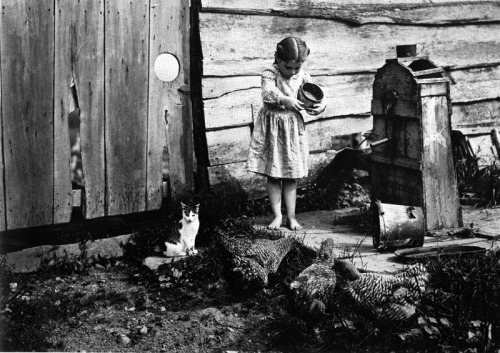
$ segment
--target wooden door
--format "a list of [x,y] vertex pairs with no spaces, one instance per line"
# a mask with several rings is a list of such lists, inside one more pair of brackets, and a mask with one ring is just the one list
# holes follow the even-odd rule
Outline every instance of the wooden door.
[[[84,187],[82,201],[83,216],[92,218],[158,209],[162,205],[162,181],[169,178],[173,196],[180,195],[193,187],[193,155],[192,124],[190,103],[189,42],[190,17],[189,0],[150,1],[98,0],[25,0],[1,0],[2,10],[0,20],[0,121],[0,230],[31,227],[70,221],[74,200],[71,178],[68,118],[72,113],[78,115]],[[177,58],[180,68],[178,76],[170,82],[160,81],[154,70],[155,59],[162,53],[170,53]],[[162,160],[170,160],[169,175],[162,174]],[[168,159],[162,154],[168,150]]]

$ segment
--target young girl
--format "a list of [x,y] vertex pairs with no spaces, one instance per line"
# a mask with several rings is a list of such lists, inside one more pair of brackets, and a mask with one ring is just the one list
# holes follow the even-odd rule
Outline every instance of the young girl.
[[[287,215],[287,226],[292,230],[301,230],[301,226],[297,221],[295,213],[297,180],[308,175],[308,149],[307,136],[301,112],[304,108],[303,103],[297,99],[298,90],[303,83],[311,81],[311,77],[300,69],[308,57],[310,51],[305,42],[298,37],[287,37],[277,45],[274,65],[262,73],[262,94],[264,105],[254,123],[254,127],[247,164],[247,170],[267,176],[267,189],[274,218],[267,228],[274,229],[280,228],[282,222],[281,205],[281,195],[283,191]],[[325,104],[317,104],[306,111],[313,116],[325,111]]]

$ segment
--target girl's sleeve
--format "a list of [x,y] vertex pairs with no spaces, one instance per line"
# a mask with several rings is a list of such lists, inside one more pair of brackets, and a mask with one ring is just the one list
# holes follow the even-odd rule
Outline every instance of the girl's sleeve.
[[273,104],[280,105],[280,100],[284,95],[278,88],[276,85],[276,73],[271,70],[265,70],[262,75],[262,97],[264,102]]

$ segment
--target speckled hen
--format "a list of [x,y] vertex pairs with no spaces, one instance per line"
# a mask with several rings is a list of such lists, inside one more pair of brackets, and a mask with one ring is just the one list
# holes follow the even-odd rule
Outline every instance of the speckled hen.
[[240,238],[236,237],[230,237],[220,232],[216,238],[217,241],[224,251],[227,256],[228,263],[234,279],[240,284],[242,290],[256,289],[264,287],[268,285],[268,275],[277,271],[280,264],[283,259],[292,248],[296,240],[293,238],[281,238],[276,240],[264,239],[259,238],[255,239],[244,237]]
[[312,318],[323,315],[328,307],[333,296],[336,284],[336,275],[333,269],[334,260],[333,255],[333,249],[334,247],[332,239],[327,239],[322,243],[318,253],[318,257],[317,261],[302,271],[290,285],[292,292],[294,304],[297,314],[305,319]]
[[339,288],[347,299],[347,305],[360,314],[367,316],[380,326],[392,327],[401,325],[407,322],[416,312],[416,306],[424,293],[428,282],[429,275],[424,266],[420,264],[414,265],[399,273],[395,274],[369,273],[360,273],[349,260],[336,260],[334,267],[337,274]]

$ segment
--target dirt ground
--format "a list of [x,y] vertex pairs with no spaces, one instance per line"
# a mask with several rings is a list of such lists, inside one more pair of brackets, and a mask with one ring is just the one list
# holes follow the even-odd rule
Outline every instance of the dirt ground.
[[[424,304],[406,327],[383,331],[358,317],[342,314],[329,312],[324,317],[306,321],[293,309],[288,283],[317,258],[314,251],[299,244],[284,258],[277,273],[270,276],[269,287],[256,292],[242,293],[227,280],[227,271],[208,234],[213,228],[208,226],[211,216],[208,212],[220,212],[221,207],[206,207],[205,227],[199,254],[161,267],[155,272],[140,264],[152,248],[150,241],[162,232],[164,224],[154,225],[148,220],[147,228],[140,231],[141,235],[121,259],[63,259],[54,266],[31,274],[12,274],[0,259],[0,351],[40,351],[185,352],[424,352],[490,351],[481,348],[494,341],[500,347],[500,335],[485,339],[478,327],[500,327],[500,323],[487,317],[490,310],[500,310],[500,250],[489,257],[482,256],[463,263],[441,263],[433,267],[438,271],[444,268],[450,270],[439,277]],[[253,228],[234,222],[225,222],[225,226],[235,232],[254,232]],[[477,316],[473,307],[483,297],[485,315]],[[470,288],[470,297],[464,295],[464,288]],[[455,284],[463,280],[462,288]]]
[[294,311],[288,286],[288,282],[315,259],[315,252],[298,244],[283,260],[278,273],[271,275],[268,288],[255,292],[241,293],[227,281],[222,263],[217,259],[217,251],[214,247],[200,248],[199,254],[171,264],[161,266],[154,272],[132,260],[103,260],[89,265],[75,260],[62,263],[55,267],[32,274],[10,275],[2,280],[2,296],[7,299],[0,316],[0,351],[124,351],[145,352],[149,351],[180,352],[319,352],[342,351],[386,351],[383,347],[389,339],[392,348],[406,342],[392,332],[378,337],[378,331],[355,330],[345,326],[331,313],[311,324],[301,319]]
[[[50,351],[152,351],[179,352],[263,351],[268,352],[293,350],[298,338],[297,333],[303,330],[304,337],[308,334],[303,326],[286,313],[286,297],[282,292],[285,284],[275,282],[271,288],[250,296],[232,292],[224,280],[214,281],[207,287],[198,287],[187,278],[183,279],[182,270],[173,273],[179,277],[155,275],[121,262],[107,268],[97,264],[83,274],[64,275],[59,271],[50,273],[17,277],[18,283],[9,283],[11,291],[21,293],[7,305],[0,317],[2,342],[1,351],[21,350]],[[308,351],[307,346],[302,343],[301,351]],[[319,351],[316,343],[314,351]],[[159,278],[157,283],[153,277]]]
[[[272,314],[253,301],[228,297],[223,288],[214,287],[210,293],[201,293],[188,286],[181,291],[175,291],[178,298],[170,296],[168,289],[147,288],[139,277],[130,276],[129,268],[120,265],[107,269],[92,269],[87,275],[69,276],[50,276],[35,280],[29,284],[26,292],[18,303],[13,306],[11,312],[2,314],[4,345],[1,350],[21,349],[41,351],[144,351],[191,352],[213,351],[221,349],[254,351],[263,350],[270,351],[269,343],[273,341],[275,332],[268,330],[268,326],[272,321]],[[17,336],[9,325],[8,315],[22,315],[25,326],[31,325],[32,329]]]

